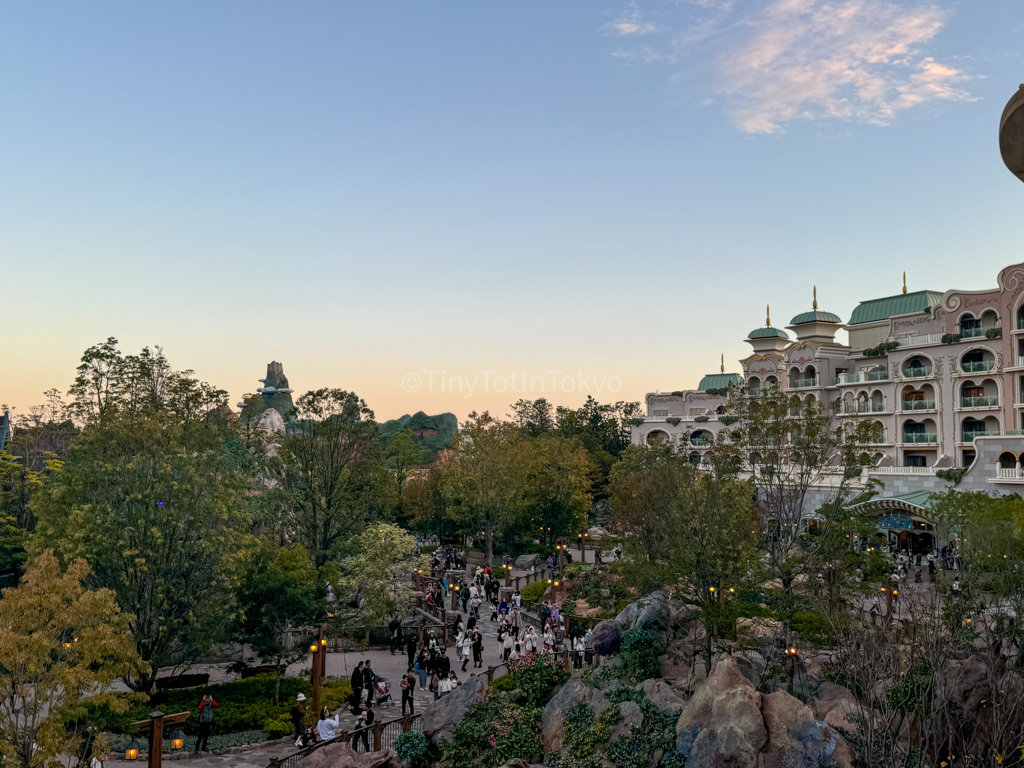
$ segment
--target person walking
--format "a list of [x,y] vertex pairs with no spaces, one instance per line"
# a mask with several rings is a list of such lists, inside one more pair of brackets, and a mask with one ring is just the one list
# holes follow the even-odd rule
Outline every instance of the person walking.
[[403,676],[400,684],[401,692],[401,697],[402,715],[406,715],[406,707],[408,703],[410,715],[415,714],[414,707],[414,694],[416,686],[416,682],[415,677],[408,673]]
[[517,640],[519,639],[519,635],[522,623],[522,618],[518,606],[513,608],[510,620],[510,624],[513,636]]
[[351,676],[351,687],[353,694],[357,698],[361,696],[361,692],[363,689],[363,670],[364,662],[360,660],[354,669]]
[[419,678],[421,692],[427,690],[427,681],[429,654],[426,649],[422,649],[419,653],[418,659],[415,663],[415,670]]
[[203,750],[208,751],[208,741],[212,726],[213,712],[213,708],[219,706],[208,691],[203,697],[198,705],[199,717],[199,735],[196,744],[196,753],[197,757]]
[[302,693],[297,694],[295,705],[294,703],[291,709],[289,716],[295,730],[295,740],[296,746],[300,746],[300,741],[302,736],[306,711],[305,704],[306,696]]
[[482,667],[482,657],[483,645],[482,634],[477,628],[474,633],[472,649],[473,649],[474,668]]
[[506,630],[502,643],[502,652],[503,660],[507,661],[514,647],[515,643],[511,632]]
[[451,665],[450,660],[446,653],[445,649],[442,649],[437,661],[436,667],[441,676],[447,678],[451,670]]
[[358,751],[358,742],[361,738],[365,752],[370,752],[369,737],[369,733],[375,720],[375,715],[371,701],[367,700],[362,720],[365,727],[362,728],[357,738],[354,751]]
[[363,687],[366,691],[367,701],[372,701],[374,697],[376,676],[372,668],[370,659],[366,659],[363,669]]
[[408,659],[408,671],[412,671],[414,666],[417,649],[418,644],[415,633],[410,633],[407,641],[406,648]]
[[389,626],[392,632],[391,647],[391,655],[394,655],[395,651],[401,649],[403,644],[403,631],[402,620],[400,617],[396,617]]

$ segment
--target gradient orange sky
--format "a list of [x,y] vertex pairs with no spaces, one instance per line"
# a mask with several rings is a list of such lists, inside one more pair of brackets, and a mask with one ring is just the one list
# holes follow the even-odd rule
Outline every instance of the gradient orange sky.
[[[821,307],[847,318],[858,301],[898,293],[906,269],[911,290],[990,287],[1000,267],[1021,260],[1019,229],[1024,191],[1000,163],[995,134],[1002,107],[1024,77],[1018,1],[976,3],[858,0],[710,4],[573,0],[552,5],[226,2],[203,3],[15,4],[7,7],[0,56],[0,254],[5,331],[0,401],[24,411],[52,386],[66,391],[82,350],[115,335],[126,352],[161,344],[172,363],[230,391],[232,404],[256,388],[269,360],[281,361],[296,392],[329,385],[357,391],[383,420],[416,410],[503,413],[522,395],[577,406],[589,392],[602,400],[641,399],[646,391],[692,388],[724,358],[733,372],[769,302],[777,326],[809,308],[815,283]],[[877,86],[858,93],[847,86],[855,80]],[[842,27],[830,28],[831,13],[844,14]],[[771,66],[753,68],[769,48]],[[862,53],[901,50],[890,59]]]

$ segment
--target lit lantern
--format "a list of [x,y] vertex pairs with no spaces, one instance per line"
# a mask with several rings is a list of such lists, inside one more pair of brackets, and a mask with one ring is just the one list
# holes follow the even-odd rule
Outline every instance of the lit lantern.
[[176,751],[183,749],[184,741],[184,732],[178,729],[171,733],[170,739],[171,749]]
[[131,761],[138,760],[139,746],[138,742],[133,739],[127,743],[125,750],[125,759]]
[[318,649],[318,644],[314,643],[310,645],[310,650],[312,653],[316,653]]

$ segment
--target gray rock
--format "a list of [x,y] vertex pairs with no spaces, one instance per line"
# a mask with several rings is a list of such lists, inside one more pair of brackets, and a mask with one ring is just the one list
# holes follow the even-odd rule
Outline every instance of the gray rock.
[[613,728],[610,736],[611,740],[630,735],[634,727],[638,728],[643,724],[644,716],[643,712],[638,703],[631,701],[627,701],[619,703],[618,708],[622,718]]
[[606,692],[612,691],[617,689],[620,685],[620,681],[616,678],[605,680],[603,681],[597,686],[602,690]]
[[603,620],[596,625],[593,632],[593,643],[595,651],[600,655],[618,654],[621,649],[623,626],[618,620]]
[[314,751],[300,761],[300,765],[304,768],[400,768],[401,764],[394,750],[383,750],[379,752],[361,753],[354,752],[349,744],[340,742],[327,745]]
[[591,706],[596,717],[601,715],[611,705],[601,691],[586,684],[577,676],[572,676],[545,706],[542,716],[542,735],[545,753],[560,749],[565,716],[577,703],[584,702]]
[[420,722],[422,733],[435,743],[450,735],[452,726],[461,721],[473,703],[484,698],[485,686],[482,676],[472,675],[453,691],[442,697],[425,710]]
[[542,562],[539,554],[525,554],[516,558],[514,565],[516,569],[529,571],[536,563]]
[[852,768],[854,756],[853,751],[832,727],[816,719],[811,709],[784,691],[777,691],[768,695],[762,695],[761,713],[769,740],[760,765],[764,768],[818,768],[822,766],[836,766],[840,768]]
[[685,705],[685,700],[679,696],[669,683],[663,680],[649,679],[636,686],[638,690],[644,691],[646,700],[650,702],[663,711],[672,712],[682,709]]
[[755,685],[755,687],[759,686],[762,678],[767,668],[767,663],[761,654],[756,651],[741,651],[736,653],[733,657],[739,667],[742,674]]
[[695,692],[677,722],[677,751],[686,757],[687,768],[718,768],[723,765],[732,768],[753,768],[758,765],[758,756],[767,744],[767,736],[760,710],[760,695],[749,680],[743,675],[735,661],[727,653],[713,666],[710,676]]
[[669,600],[662,591],[658,590],[639,600],[626,606],[618,615],[616,619],[622,626],[624,630],[633,629],[656,629],[662,627],[666,622],[669,615]]

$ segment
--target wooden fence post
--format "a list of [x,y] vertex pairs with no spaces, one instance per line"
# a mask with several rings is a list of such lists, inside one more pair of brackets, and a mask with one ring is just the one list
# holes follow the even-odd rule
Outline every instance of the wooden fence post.
[[404,715],[402,721],[402,729],[404,733],[410,732],[412,728],[412,715]]
[[490,685],[493,681],[493,677],[494,667],[488,667],[486,674],[487,675],[488,685]]
[[382,747],[382,737],[384,725],[382,721],[376,721],[373,726],[373,751],[381,751]]

